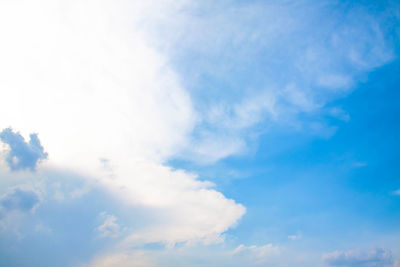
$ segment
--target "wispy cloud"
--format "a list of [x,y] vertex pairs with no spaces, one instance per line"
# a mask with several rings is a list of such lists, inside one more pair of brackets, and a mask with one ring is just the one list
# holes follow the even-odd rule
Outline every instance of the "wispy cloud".
[[[214,3],[208,0],[196,5],[189,1],[181,8],[172,9],[173,16],[156,18],[148,30],[151,34],[149,38],[172,58],[176,68],[183,74],[182,79],[194,100],[194,105],[200,114],[199,122],[195,128],[192,141],[196,150],[190,152],[190,146],[182,157],[193,154],[192,159],[202,158],[205,152],[209,153],[209,158],[215,161],[230,155],[243,152],[249,139],[248,131],[255,126],[263,129],[262,133],[280,125],[302,125],[298,129],[323,136],[329,125],[323,126],[320,130],[310,129],[310,125],[325,125],[320,122],[326,104],[350,93],[360,81],[360,76],[388,63],[396,57],[393,41],[388,32],[387,14],[372,14],[359,5],[350,6],[337,2],[320,1],[317,5],[311,1],[289,1],[284,3],[262,2],[255,2],[238,5],[232,5],[225,2]],[[225,153],[218,154],[211,150],[197,148],[208,144],[202,139],[209,136],[228,135],[233,142],[225,144]],[[338,109],[331,111],[331,115],[345,121],[349,121],[349,114]],[[246,99],[255,100],[250,107]],[[388,8],[387,12],[395,12],[396,8]],[[306,119],[301,114],[309,114]]]
[[294,235],[290,235],[289,234],[288,239],[293,240],[293,241],[298,240],[302,238],[302,234],[300,233]]
[[[178,158],[208,165],[246,150],[248,142],[273,127],[287,126],[316,135],[330,137],[336,129],[320,118],[321,113],[347,122],[351,116],[339,107],[327,111],[327,104],[350,93],[363,75],[391,61],[396,55],[380,14],[373,15],[354,4],[351,8],[327,1],[298,1],[272,2],[260,1],[236,4],[230,2],[157,0],[153,1],[57,1],[41,0],[33,1],[0,1],[0,65],[2,96],[0,111],[0,138],[8,146],[6,161],[12,170],[37,169],[48,205],[37,218],[37,225],[45,225],[48,220],[62,233],[60,239],[71,246],[70,254],[83,249],[96,234],[100,243],[107,239],[115,250],[93,259],[92,266],[122,266],[128,262],[144,266],[154,264],[147,254],[129,249],[158,243],[173,250],[176,244],[214,244],[224,241],[223,234],[237,224],[246,211],[245,207],[226,196],[212,183],[187,170],[175,169],[166,164],[172,159]],[[281,246],[268,244],[263,246],[240,246],[228,255],[262,263],[280,253]],[[20,189],[6,194],[2,199],[2,209],[31,211],[38,203],[34,193]],[[61,220],[66,211],[77,232],[86,234],[70,239]],[[96,186],[81,191],[82,182],[71,185],[67,183],[74,176]],[[9,186],[20,172],[11,172],[0,179]],[[124,231],[122,225],[135,224],[133,213],[142,224]],[[60,207],[63,213],[53,220],[45,211],[58,212]],[[338,258],[354,258],[353,253],[339,252]],[[33,183],[28,177],[18,178],[21,184]],[[327,254],[327,261],[335,262],[335,255]],[[102,222],[94,223],[103,209]],[[85,258],[94,254],[91,247]],[[104,236],[116,238],[98,238],[99,233]],[[65,251],[64,258],[73,257]],[[52,182],[60,176],[60,183]]]
[[103,223],[95,229],[104,237],[116,238],[120,236],[123,229],[121,227],[117,222],[117,218],[113,215],[107,214],[106,212],[102,212],[99,216],[103,219]]
[[[45,168],[67,169],[80,174],[84,177],[92,177],[119,201],[129,206],[159,210],[164,217],[130,239],[145,242],[163,242],[168,243],[194,241],[218,242],[220,235],[234,225],[245,212],[245,208],[217,191],[211,183],[199,180],[197,175],[165,166],[165,162],[185,147],[192,147],[189,136],[198,118],[190,96],[181,83],[181,78],[170,63],[169,55],[155,49],[143,31],[150,22],[144,22],[144,18],[159,14],[158,9],[164,7],[165,12],[182,5],[173,1],[157,1],[150,3],[139,1],[104,1],[100,4],[95,1],[71,1],[66,4],[62,1],[44,1],[35,3],[16,1],[10,4],[0,3],[0,25],[12,25],[12,27],[0,27],[1,33],[6,41],[0,43],[0,70],[5,78],[0,80],[0,86],[7,89],[5,93],[8,100],[0,105],[1,120],[0,127],[11,126],[23,135],[32,132],[39,132],[42,143],[49,155]],[[215,152],[220,150],[218,143],[211,139],[199,151]],[[107,170],[104,165],[99,159],[107,159]],[[58,199],[64,198],[60,192]]]
[[275,246],[271,244],[269,244],[261,246],[256,246],[254,245],[250,246],[246,246],[242,244],[238,246],[238,247],[234,249],[233,254],[234,255],[242,257],[248,257],[258,264],[267,262],[274,258],[276,256],[280,254],[281,250],[280,246]]
[[394,261],[392,255],[392,251],[380,248],[376,248],[368,251],[357,250],[343,251],[336,251],[323,254],[323,260],[327,263],[332,266],[360,266],[371,267],[386,266],[388,267],[393,266]]

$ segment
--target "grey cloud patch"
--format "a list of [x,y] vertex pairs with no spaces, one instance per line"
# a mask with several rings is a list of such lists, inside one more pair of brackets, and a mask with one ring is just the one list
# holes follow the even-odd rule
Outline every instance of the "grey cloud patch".
[[328,265],[333,266],[346,266],[350,267],[354,266],[375,267],[386,267],[393,266],[393,259],[391,251],[386,249],[381,248],[377,248],[366,251],[355,250],[343,251],[336,251],[328,253],[323,254],[323,259]]
[[42,160],[47,158],[48,154],[44,150],[37,135],[38,134],[30,134],[30,139],[28,144],[22,136],[18,132],[14,132],[11,128],[7,128],[0,132],[0,140],[5,143],[9,145],[10,149],[9,153],[6,157],[6,161],[11,170],[15,171],[18,170],[29,169],[33,171],[35,170],[38,163]]
[[39,202],[39,198],[35,192],[27,190],[26,191],[18,188],[12,192],[6,195],[0,199],[0,204],[2,208],[9,211],[13,210],[28,211],[32,210]]

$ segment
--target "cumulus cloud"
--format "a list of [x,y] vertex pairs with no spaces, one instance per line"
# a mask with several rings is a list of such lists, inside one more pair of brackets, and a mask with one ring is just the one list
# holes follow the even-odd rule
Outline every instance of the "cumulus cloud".
[[[223,194],[215,190],[212,183],[198,180],[197,175],[180,170],[174,170],[168,167],[146,162],[138,163],[134,165],[125,165],[115,169],[118,179],[109,179],[104,181],[108,188],[125,203],[147,206],[157,210],[162,218],[162,223],[151,224],[126,238],[125,243],[161,242],[171,245],[180,242],[199,242],[212,243],[221,241],[220,234],[224,232],[237,223],[238,219],[245,213],[245,208],[241,205],[230,199],[225,198]],[[137,174],[134,180],[127,174]]]
[[381,248],[377,248],[366,251],[357,250],[341,251],[336,251],[328,253],[323,254],[322,258],[325,262],[331,266],[346,266],[350,267],[354,266],[377,267],[382,267],[386,266],[389,267],[393,266],[393,261],[392,252],[389,250]]
[[15,210],[25,212],[33,210],[38,204],[39,202],[39,198],[37,194],[35,192],[18,188],[16,188],[11,192],[3,196],[0,200],[0,204],[2,208],[8,211],[12,211]]
[[[0,128],[10,125],[24,136],[32,132],[38,132],[43,145],[51,156],[44,167],[67,170],[96,179],[102,187],[125,205],[133,208],[141,205],[142,209],[157,210],[162,216],[147,228],[126,238],[127,242],[162,242],[169,243],[194,241],[209,242],[219,242],[221,234],[235,224],[245,212],[244,207],[227,198],[215,189],[211,183],[200,181],[197,175],[167,167],[165,163],[185,147],[190,147],[190,135],[198,119],[198,114],[193,105],[192,99],[181,83],[181,78],[170,63],[169,55],[163,53],[151,46],[152,42],[144,32],[150,22],[146,19],[160,14],[160,8],[169,15],[184,4],[179,1],[85,1],[55,1],[43,0],[36,2],[18,1],[0,3],[0,33],[6,40],[0,43],[0,71],[3,77],[0,81],[0,88],[6,88],[3,102],[0,106]],[[64,195],[58,194],[58,198],[62,199]]]
[[[164,266],[170,262],[175,262],[185,256],[182,266],[190,266],[194,262],[193,258],[198,256],[196,249],[188,253],[187,249],[182,255],[181,247],[206,249],[211,242],[213,248],[219,247],[219,254],[225,255],[224,244],[215,245],[214,243],[223,241],[221,234],[233,224],[236,216],[241,216],[234,213],[236,205],[213,188],[213,184],[199,181],[192,175],[179,171],[175,175],[172,170],[165,169],[165,173],[172,172],[167,178],[161,172],[148,174],[143,180],[150,179],[146,187],[136,181],[131,181],[132,188],[123,188],[118,185],[106,186],[102,183],[72,172],[44,168],[35,173],[27,173],[28,177],[21,178],[24,185],[20,190],[37,192],[41,206],[33,212],[9,212],[0,207],[0,214],[7,216],[0,219],[0,250],[9,256],[6,246],[15,246],[15,252],[7,265],[14,266],[24,265],[24,259],[31,258],[30,265],[43,265],[43,259],[51,266],[77,266],[93,257],[93,262],[105,264],[101,259],[109,258],[111,267],[116,258],[131,259],[125,264],[135,264],[135,249],[145,249],[146,258],[158,261],[156,266]],[[9,178],[2,180],[2,185],[8,182],[3,190],[16,182],[16,176],[26,176],[25,173],[9,172]],[[72,194],[76,189],[88,187],[87,193],[77,197]],[[160,182],[172,183],[168,186],[162,185],[155,186],[156,177],[165,177]],[[35,246],[36,250],[27,253],[24,248]],[[157,253],[151,253],[154,243],[157,248]],[[50,247],[53,253],[45,258]],[[219,198],[221,202],[215,205],[215,198]],[[207,260],[212,264],[215,255]],[[124,265],[115,262],[114,266]],[[191,176],[190,184],[186,179]],[[207,253],[215,251],[211,249]],[[173,177],[178,177],[177,181]],[[62,199],[57,198],[62,195]]]
[[12,171],[18,170],[29,169],[33,171],[36,167],[38,163],[42,160],[46,159],[48,155],[44,150],[41,144],[37,134],[30,134],[30,139],[28,144],[24,139],[18,132],[14,132],[11,128],[7,128],[0,132],[0,140],[4,143],[8,145],[10,149],[7,154],[6,161]]
[[[235,225],[245,212],[245,208],[216,190],[213,184],[202,180],[195,174],[166,166],[166,162],[175,157],[210,163],[240,152],[246,148],[247,130],[266,119],[286,123],[290,117],[303,112],[313,113],[356,83],[356,76],[392,60],[393,52],[377,19],[369,17],[360,11],[349,12],[349,16],[333,18],[337,25],[347,25],[334,32],[329,21],[320,24],[320,14],[331,14],[317,5],[312,10],[296,5],[277,5],[261,2],[232,6],[226,0],[217,5],[211,1],[204,2],[163,0],[147,1],[46,0],[32,1],[0,1],[0,65],[2,97],[0,108],[0,130],[10,126],[21,132],[10,135],[31,150],[29,159],[17,154],[11,158],[12,166],[32,169],[45,154],[35,134],[27,145],[24,140],[32,132],[39,133],[43,145],[51,156],[45,167],[72,171],[93,179],[120,204],[131,209],[139,207],[156,214],[154,221],[123,236],[121,247],[157,242],[173,245],[180,242],[220,243],[222,234]],[[249,253],[256,258],[278,251],[272,244],[260,247],[238,247],[236,254]],[[108,215],[98,230],[113,235],[118,232],[116,216]],[[117,254],[108,259],[114,266],[130,258],[131,254]],[[371,32],[365,31],[365,21],[374,26]],[[283,46],[283,42],[298,45],[293,49]],[[316,31],[310,31],[310,24],[320,26]],[[266,61],[275,63],[270,66],[264,65]],[[312,126],[318,130],[321,123]]]
[[[1,80],[1,88],[8,88],[5,92],[7,100],[1,106],[1,126],[8,125],[20,131],[22,136],[30,132],[40,132],[42,144],[51,155],[52,162],[75,167],[90,164],[100,158],[143,158],[158,162],[163,161],[185,143],[185,136],[192,127],[195,117],[190,98],[180,84],[179,78],[169,65],[165,56],[148,46],[140,31],[135,29],[141,16],[146,16],[146,4],[133,1],[103,1],[100,6],[96,1],[69,1],[67,5],[62,1],[44,1],[33,3],[24,1],[2,4],[1,13],[1,24],[13,25],[13,27],[1,27],[0,31],[7,41],[0,45],[0,54],[3,58],[0,69],[6,79]],[[20,32],[20,36],[13,33]]]

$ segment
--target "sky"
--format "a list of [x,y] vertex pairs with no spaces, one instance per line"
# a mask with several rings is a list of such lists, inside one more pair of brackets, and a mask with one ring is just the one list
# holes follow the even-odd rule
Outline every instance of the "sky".
[[120,267],[191,266],[354,267],[400,267],[400,104],[400,2],[393,0],[370,1],[310,0],[254,0],[250,1],[138,0],[0,0],[0,266]]

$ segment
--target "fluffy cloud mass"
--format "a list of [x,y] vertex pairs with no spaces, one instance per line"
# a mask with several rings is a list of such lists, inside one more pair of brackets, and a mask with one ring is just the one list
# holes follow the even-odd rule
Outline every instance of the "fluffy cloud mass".
[[48,160],[42,168],[70,169],[87,177],[93,177],[122,203],[158,209],[163,215],[162,221],[151,225],[145,231],[129,236],[125,242],[163,242],[171,244],[176,242],[197,241],[215,242],[220,240],[220,235],[235,223],[244,214],[245,208],[213,189],[213,184],[198,180],[196,175],[166,167],[164,162],[186,145],[197,118],[190,97],[181,84],[178,76],[169,64],[167,58],[149,45],[149,41],[140,30],[143,19],[166,3],[159,1],[149,4],[139,1],[48,1],[32,2],[22,1],[1,2],[0,15],[0,32],[4,40],[0,45],[0,64],[2,96],[3,101],[0,107],[0,129],[12,127],[22,134],[16,134],[7,129],[2,132],[1,140],[9,145],[11,149],[6,159],[12,169],[25,168],[34,169],[37,161],[46,157],[36,135],[31,135],[29,146],[23,139],[31,132],[39,133],[41,142],[48,153]]

